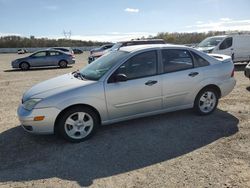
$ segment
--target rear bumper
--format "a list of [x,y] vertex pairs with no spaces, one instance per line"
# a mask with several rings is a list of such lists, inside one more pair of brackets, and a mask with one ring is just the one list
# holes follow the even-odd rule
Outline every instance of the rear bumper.
[[234,79],[233,77],[225,81],[219,85],[221,92],[221,97],[223,97],[229,94],[234,88],[236,84],[236,82],[235,77]]
[[[25,131],[32,133],[39,134],[53,134],[54,132],[54,126],[56,118],[60,112],[61,111],[56,108],[52,108],[34,109],[31,111],[29,111],[23,108],[22,105],[20,105],[17,111],[18,117],[22,127],[23,127]],[[36,117],[37,116],[45,116],[44,120],[40,121],[34,121],[34,117]]]
[[75,64],[75,59],[71,59],[73,60],[69,60],[68,64]]

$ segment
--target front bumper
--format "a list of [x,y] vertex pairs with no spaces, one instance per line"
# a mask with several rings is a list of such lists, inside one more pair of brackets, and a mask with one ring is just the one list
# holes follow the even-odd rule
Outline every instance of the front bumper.
[[20,68],[19,65],[20,64],[16,62],[12,62],[11,64],[12,68]]
[[[28,132],[38,134],[53,134],[54,132],[54,126],[56,118],[60,112],[60,110],[56,108],[51,107],[49,108],[34,109],[31,111],[24,109],[22,105],[20,105],[17,111],[18,117],[22,127]],[[34,117],[36,117],[37,116],[44,116],[45,118],[41,121],[34,121]]]
[[250,64],[248,64],[245,69],[244,73],[247,78],[250,78]]

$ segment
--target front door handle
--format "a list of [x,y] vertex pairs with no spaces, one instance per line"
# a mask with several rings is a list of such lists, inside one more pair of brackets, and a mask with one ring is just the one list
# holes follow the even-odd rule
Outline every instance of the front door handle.
[[150,86],[151,86],[157,83],[157,81],[155,80],[150,80],[146,82],[145,85]]
[[193,77],[197,76],[199,73],[197,72],[191,72],[191,74],[190,72],[188,76]]

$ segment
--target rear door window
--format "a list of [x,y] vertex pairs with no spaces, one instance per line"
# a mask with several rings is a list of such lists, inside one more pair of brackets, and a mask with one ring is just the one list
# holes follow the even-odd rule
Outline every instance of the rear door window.
[[194,67],[193,64],[192,56],[190,54],[188,50],[176,49],[165,49],[167,50],[162,50],[162,58],[164,73],[167,73],[179,71],[193,68]]
[[60,55],[60,53],[55,51],[52,51],[48,54],[51,56],[56,56]]

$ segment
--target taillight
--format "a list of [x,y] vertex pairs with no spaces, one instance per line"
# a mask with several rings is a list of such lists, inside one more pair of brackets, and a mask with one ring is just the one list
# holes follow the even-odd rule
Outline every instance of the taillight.
[[231,77],[234,77],[235,68],[233,68],[231,75]]

